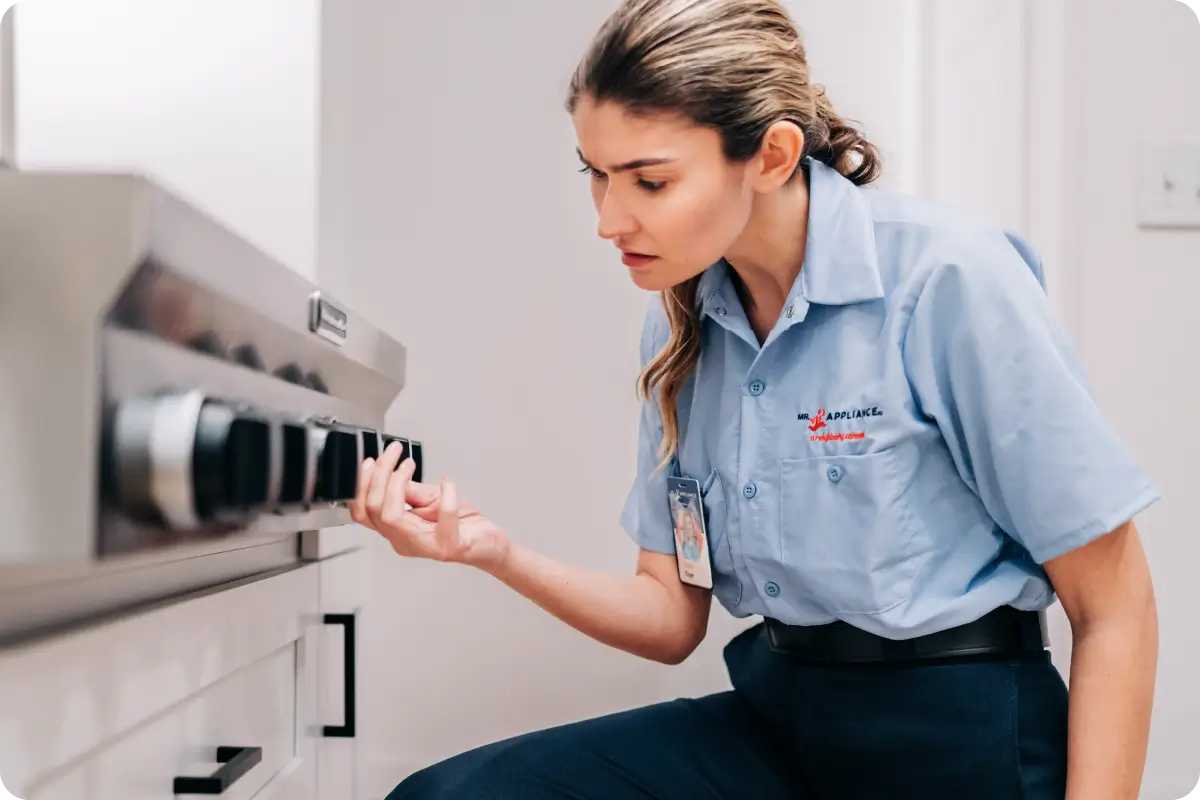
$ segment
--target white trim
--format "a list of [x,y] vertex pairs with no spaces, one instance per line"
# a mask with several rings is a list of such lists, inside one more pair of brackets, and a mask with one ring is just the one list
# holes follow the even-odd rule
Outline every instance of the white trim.
[[926,37],[931,63],[927,80],[931,97],[926,100],[927,125],[925,194],[933,199],[961,208],[1007,228],[1021,229],[1025,216],[1022,172],[1026,161],[1024,127],[1026,108],[1023,73],[1026,47],[1021,4],[1006,0],[927,0]]
[[1027,153],[1024,190],[1028,236],[1043,257],[1051,297],[1074,337],[1078,340],[1077,292],[1071,275],[1070,234],[1066,192],[1075,149],[1070,147],[1071,97],[1067,87],[1069,36],[1068,13],[1070,0],[1024,0],[1030,43],[1026,65],[1027,104],[1026,149]]
[[0,12],[0,167],[16,165],[16,101],[15,20],[17,12],[15,3],[4,12]]
[[917,135],[914,140],[917,150],[914,155],[917,162],[915,171],[916,193],[928,197],[933,195],[935,175],[935,143],[933,134],[934,122],[936,116],[934,82],[937,67],[935,33],[936,29],[934,0],[916,0],[918,22],[914,45],[918,52],[918,68],[914,104],[918,110],[914,123]]

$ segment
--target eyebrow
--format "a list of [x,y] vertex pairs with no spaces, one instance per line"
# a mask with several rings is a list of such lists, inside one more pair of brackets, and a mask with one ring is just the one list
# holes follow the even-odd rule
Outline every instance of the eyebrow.
[[[658,166],[673,163],[676,159],[666,158],[642,158],[619,164],[610,171],[614,174],[653,166]],[[579,158],[584,165],[590,168],[594,168],[592,164],[584,157],[581,151],[577,147],[576,152]]]

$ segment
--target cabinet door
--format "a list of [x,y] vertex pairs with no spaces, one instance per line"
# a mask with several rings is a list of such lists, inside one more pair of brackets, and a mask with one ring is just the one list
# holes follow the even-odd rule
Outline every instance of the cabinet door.
[[[265,747],[254,741],[219,741],[228,737],[273,738],[274,727],[262,727],[277,711],[291,727],[294,741],[284,753],[312,764],[317,747],[316,717],[320,582],[316,564],[258,577],[65,635],[0,651],[0,772],[9,790],[24,799],[78,765],[93,763],[105,771],[104,762],[91,762],[92,755],[118,752],[112,749],[154,723],[168,719],[182,726],[162,735],[177,736],[186,749],[172,754],[169,762],[146,759],[150,773],[126,776],[140,784],[169,794],[174,769],[189,768],[214,756],[217,747]],[[223,714],[249,680],[266,687],[288,663],[295,674],[283,687],[286,698],[273,689],[238,713],[240,722]],[[143,796],[131,791],[114,795],[125,800]],[[151,736],[145,746],[157,748],[161,740]],[[223,720],[243,726],[223,728]],[[294,709],[286,702],[294,696]]]
[[257,794],[253,796],[253,800],[319,800],[326,800],[321,796],[316,794],[316,779],[314,770],[304,768],[304,765],[297,760],[292,764],[290,769],[286,769],[279,774]]
[[103,749],[26,796],[26,800],[56,800],[63,797],[78,800],[163,800],[173,796],[176,778],[200,780],[214,776],[222,765],[217,748],[245,748],[228,765],[249,764],[248,768],[238,767],[220,794],[228,800],[250,800],[282,773],[308,774],[309,792],[298,796],[311,799],[312,768],[296,751],[297,644],[293,644],[220,682],[201,695]]
[[318,771],[319,797],[359,800],[364,797],[361,786],[362,763],[361,730],[358,713],[362,706],[360,673],[362,626],[370,576],[369,549],[359,548],[319,561],[321,609],[325,623],[321,631],[319,646],[319,717],[322,734],[318,747]]

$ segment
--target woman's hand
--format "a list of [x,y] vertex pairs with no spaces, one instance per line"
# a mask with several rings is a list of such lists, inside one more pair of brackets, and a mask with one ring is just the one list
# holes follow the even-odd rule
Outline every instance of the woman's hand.
[[355,522],[376,531],[386,538],[399,555],[470,565],[486,570],[499,568],[508,557],[510,546],[506,533],[459,497],[455,485],[443,477],[440,490],[411,480],[415,467],[411,458],[396,467],[402,447],[394,443],[375,461],[367,458],[362,464],[356,497],[350,504],[351,515]]

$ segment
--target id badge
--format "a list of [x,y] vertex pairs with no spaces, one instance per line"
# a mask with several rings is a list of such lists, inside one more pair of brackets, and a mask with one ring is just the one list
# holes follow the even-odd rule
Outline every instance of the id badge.
[[673,523],[679,576],[683,583],[706,589],[713,589],[711,565],[701,493],[699,482],[693,478],[669,477],[668,482],[668,494]]

